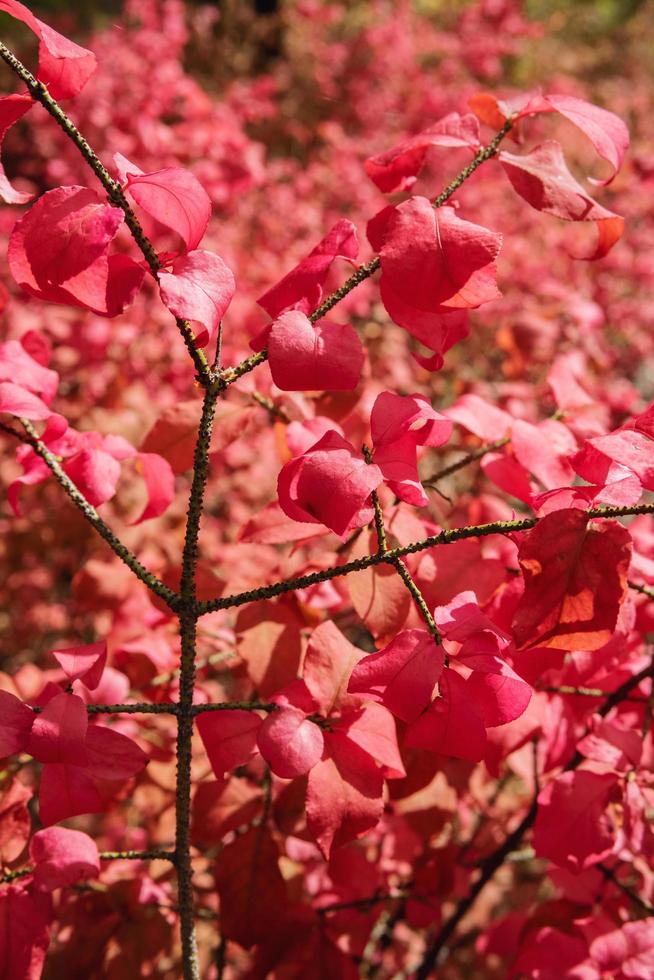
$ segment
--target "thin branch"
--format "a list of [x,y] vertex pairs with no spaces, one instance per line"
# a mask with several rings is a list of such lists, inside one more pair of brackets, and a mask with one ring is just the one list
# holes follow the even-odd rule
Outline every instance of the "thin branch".
[[[0,56],[10,68],[25,84],[34,100],[40,103],[77,148],[102,185],[111,204],[121,209],[124,214],[126,223],[136,244],[142,253],[154,278],[157,279],[161,266],[154,247],[144,232],[137,217],[126,198],[120,183],[112,178],[90,145],[58,103],[50,94],[46,86],[36,78],[16,57],[5,45],[0,42]],[[209,386],[213,382],[214,378],[204,353],[195,347],[195,337],[189,322],[180,318],[174,318],[196,369],[199,379],[204,386]]]
[[486,455],[503,447],[510,442],[510,438],[506,437],[493,442],[485,444],[470,452],[462,458],[446,467],[436,472],[426,479],[421,480],[424,487],[433,488],[435,484]]
[[249,701],[230,701],[232,702],[212,703],[198,704],[193,706],[192,711],[193,715],[195,716],[209,712],[218,711],[240,710],[251,711],[264,711],[269,713],[278,709],[278,705],[273,703]]
[[[395,559],[460,540],[483,537],[495,534],[508,534],[531,529],[543,518],[531,517],[518,520],[494,522],[442,531],[437,534],[416,542],[386,552],[362,557],[344,564],[243,592],[198,603],[197,607],[199,615],[247,604],[254,601],[270,598],[339,577],[383,563],[394,564]],[[626,507],[601,507],[590,509],[587,513],[589,518],[613,518],[654,513],[654,504],[643,504]]]
[[105,523],[96,510],[86,499],[62,468],[57,458],[40,439],[37,432],[28,420],[20,419],[27,434],[25,440],[48,467],[66,494],[117,556],[134,574],[142,583],[165,602],[174,610],[177,606],[179,599],[178,595],[166,586],[151,572],[144,567],[135,556],[117,537]]
[[[139,850],[105,851],[99,853],[100,859],[105,861],[122,860],[137,860],[141,861],[150,860],[164,860],[173,863],[175,859],[174,852],[161,849],[151,849],[149,850]],[[6,872],[0,876],[0,884],[10,883],[18,879],[32,874],[34,870],[33,865],[20,869]]]
[[[484,149],[479,151],[468,166],[464,168],[438,196],[433,202],[434,209],[443,206],[465,181],[485,162],[495,156],[501,142],[510,130],[513,124],[512,120],[508,120]],[[372,260],[362,265],[337,289],[326,297],[320,305],[309,316],[310,322],[315,323],[329,312],[361,283],[371,277],[381,266],[380,256],[375,256]],[[248,357],[234,367],[220,371],[218,383],[221,391],[268,359],[268,351],[265,349]]]
[[[527,812],[519,824],[497,849],[481,861],[479,865],[480,876],[474,883],[467,894],[458,902],[454,911],[443,923],[437,935],[427,949],[422,961],[415,973],[416,980],[427,980],[434,975],[434,971],[441,952],[461,921],[473,905],[477,897],[513,851],[517,850],[525,834],[534,824],[538,810],[537,798],[534,798]],[[652,678],[654,669],[651,663],[637,674],[627,680],[608,696],[598,713],[603,718],[645,679]],[[567,764],[564,771],[575,770],[584,758],[577,750]]]
[[629,588],[639,593],[644,595],[650,599],[654,601],[654,588],[643,585],[629,580],[628,583]]
[[[166,703],[127,703],[105,704],[87,704],[86,709],[89,715],[106,714],[169,714],[176,715],[178,711],[178,704],[171,702]],[[36,714],[40,714],[44,709],[39,706],[32,706],[32,711]]]
[[[606,698],[608,691],[598,688],[589,688],[581,686],[563,685],[544,685],[537,686],[537,690],[543,691],[549,693],[554,693],[572,696],[580,696],[592,698]],[[636,703],[646,704],[647,699],[637,696],[629,696],[623,700]]]
[[609,867],[602,863],[595,866],[605,878],[610,881],[624,894],[630,899],[630,901],[649,916],[654,916],[654,907],[642,898],[628,886],[619,880],[614,869]]

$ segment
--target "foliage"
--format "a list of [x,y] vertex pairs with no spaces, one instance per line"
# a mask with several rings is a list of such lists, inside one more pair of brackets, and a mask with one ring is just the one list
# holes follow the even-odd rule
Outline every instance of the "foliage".
[[[636,67],[628,86],[608,83],[601,107],[568,78],[546,77],[519,90],[503,84],[504,71],[518,78],[542,29],[510,0],[461,5],[447,28],[419,4],[297,2],[267,23],[266,75],[238,68],[219,99],[206,72],[231,12],[169,0],[127,0],[123,22],[75,44],[15,0],[0,0],[26,50],[25,63],[0,43],[17,89],[0,99],[2,223],[8,242],[3,266],[0,418],[6,503],[0,515],[8,603],[0,694],[0,972],[6,977],[351,977],[652,977],[652,679],[654,384],[646,362],[652,330],[647,88]],[[192,50],[205,87],[184,66]]]

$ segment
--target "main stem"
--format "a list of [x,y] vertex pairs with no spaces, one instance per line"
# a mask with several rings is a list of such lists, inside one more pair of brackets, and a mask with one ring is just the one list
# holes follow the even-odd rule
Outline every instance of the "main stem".
[[181,931],[183,974],[185,980],[200,980],[197,946],[194,923],[193,875],[190,848],[191,780],[193,721],[193,703],[196,668],[196,643],[198,612],[196,606],[196,587],[195,578],[198,556],[198,541],[205,489],[207,484],[209,450],[218,393],[216,389],[205,390],[202,415],[195,449],[193,478],[190,494],[182,563],[180,625],[181,647],[180,680],[177,720],[176,828],[175,857],[178,879],[178,899]]

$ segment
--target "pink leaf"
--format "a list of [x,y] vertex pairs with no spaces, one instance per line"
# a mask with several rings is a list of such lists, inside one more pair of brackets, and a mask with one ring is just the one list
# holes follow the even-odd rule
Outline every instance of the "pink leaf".
[[417,445],[440,446],[449,439],[453,427],[451,421],[433,410],[427,399],[420,395],[403,397],[390,392],[382,392],[375,401],[371,415],[371,431],[374,447],[374,462],[381,469],[385,481],[398,497],[408,503],[418,506],[424,505],[429,501],[420,482],[417,470]]
[[163,271],[159,273],[160,296],[168,309],[177,317],[200,323],[203,328],[196,337],[197,346],[202,347],[210,343],[217,331],[221,320],[230,304],[235,292],[235,280],[232,272],[219,256],[203,250],[196,250],[174,259],[171,272]]
[[51,96],[57,100],[72,97],[79,93],[95,70],[97,64],[95,55],[66,38],[35,17],[28,8],[16,0],[0,0],[0,9],[27,25],[39,39],[39,63],[37,76],[48,88]]
[[366,464],[364,460],[342,436],[331,429],[316,444],[302,455],[288,462],[281,470],[278,481],[279,502],[283,511],[294,520],[309,523],[321,523],[336,533],[341,535],[354,528],[368,523],[372,515],[372,509],[368,502],[372,491],[381,483],[383,478],[379,466]]
[[35,866],[34,873],[35,881],[50,891],[82,881],[97,877],[100,871],[100,862],[97,845],[87,834],[76,830],[59,827],[51,827],[34,834],[29,847],[30,859]]
[[36,395],[21,386],[10,381],[0,381],[0,412],[6,413],[31,420],[45,420],[52,414],[50,408]]
[[81,766],[86,765],[88,760],[84,743],[87,731],[88,723],[86,706],[82,699],[76,695],[61,693],[50,700],[39,715],[34,720],[27,751],[42,763],[68,763]]
[[321,714],[326,717],[339,708],[346,697],[347,687],[352,670],[364,652],[353,646],[334,624],[328,619],[315,629],[311,636],[304,659],[303,676],[306,685],[317,704]]
[[211,215],[211,201],[207,193],[194,175],[185,169],[170,167],[155,172],[145,173],[126,172],[127,190],[140,207],[164,226],[180,235],[186,246],[186,253],[196,249],[204,235]]
[[598,232],[598,245],[588,258],[599,258],[606,254],[611,246],[621,237],[624,227],[624,219],[596,203],[574,178],[567,168],[560,144],[555,141],[548,141],[535,148],[528,154],[517,156],[505,152],[501,153],[499,159],[514,189],[535,209],[569,221],[595,221]]
[[488,442],[497,440],[507,435],[510,431],[514,420],[511,415],[496,406],[473,394],[464,394],[452,406],[445,411],[446,416],[483,440]]
[[103,202],[93,191],[77,186],[56,188],[43,194],[27,213],[16,222],[9,241],[8,258],[10,270],[16,282],[30,294],[46,301],[91,309],[102,315],[115,316],[132,299],[142,280],[145,271],[126,255],[107,256],[106,252],[123,220],[123,211]]
[[102,640],[94,644],[52,651],[53,655],[71,682],[79,679],[90,690],[94,690],[99,684],[106,664],[107,652],[106,641]]
[[66,473],[84,496],[94,506],[99,506],[112,498],[115,494],[118,481],[121,471],[120,463],[110,454],[100,449],[89,448],[81,451],[66,462],[64,468]]
[[382,703],[397,717],[407,722],[414,721],[431,702],[435,685],[442,673],[444,662],[443,650],[426,631],[418,629],[401,631],[390,644],[382,650],[363,658],[353,669],[348,686],[348,692],[372,696]]
[[383,780],[381,773],[369,755],[339,732],[325,734],[325,755],[309,772],[306,805],[308,827],[325,858],[329,858],[331,850],[361,836],[376,825],[381,818],[383,810],[382,792]]
[[[14,124],[20,120],[33,105],[33,101],[30,95],[26,93],[17,93],[0,98],[0,147],[7,132]],[[28,202],[34,195],[16,190],[9,181],[0,162],[0,198],[10,204],[23,204]]]
[[364,360],[364,351],[356,331],[348,324],[340,325],[323,320],[315,325],[300,311],[288,311],[280,316],[273,324],[268,341],[269,361],[273,380],[280,389],[290,391],[317,390],[353,390],[359,381]]
[[336,730],[342,732],[352,742],[369,754],[382,768],[383,775],[388,779],[403,778],[406,774],[398,748],[395,722],[391,713],[382,705],[371,702],[342,717],[340,724]]
[[236,709],[199,714],[197,721],[197,726],[214,773],[219,778],[236,767],[247,764],[257,753],[257,735],[263,720],[254,712]]
[[615,774],[600,774],[579,770],[564,773],[554,779],[538,796],[539,808],[534,828],[533,845],[536,853],[573,872],[578,873],[596,864],[612,852],[614,841],[614,836],[605,813],[610,793],[618,778]]
[[[520,717],[528,707],[532,694],[532,688],[503,660],[497,656],[482,652],[483,648],[480,643],[480,653],[469,652],[459,656],[456,661],[473,670],[467,681],[467,688],[476,712],[480,715],[485,727],[493,727],[506,724]],[[474,651],[475,643],[472,639],[466,646]]]
[[0,690],[0,759],[26,750],[35,716],[31,709],[11,693]]
[[453,309],[475,308],[500,296],[496,282],[496,260],[502,241],[501,235],[460,219],[452,207],[435,209],[426,198],[414,197],[398,206],[390,216],[384,241],[380,250],[382,273],[380,285],[382,300],[392,318],[411,331],[413,310],[419,316],[426,314],[443,314]]
[[260,752],[277,776],[288,779],[304,775],[319,761],[323,753],[324,741],[322,732],[318,725],[308,719],[303,711],[292,707],[283,707],[271,714],[262,724],[258,733],[257,741]]
[[450,148],[466,147],[476,151],[480,147],[479,136],[479,128],[476,118],[469,114],[461,116],[457,113],[451,113],[425,130],[404,140],[388,151],[367,159],[363,165],[367,174],[380,190],[385,193],[408,190],[414,183],[424,164],[428,151],[431,147]]
[[274,319],[287,309],[296,309],[306,314],[310,313],[319,305],[328,273],[336,258],[355,259],[358,253],[358,245],[355,226],[348,219],[341,219],[332,228],[316,247],[293,269],[273,287],[257,300],[258,304]]
[[[24,336],[21,342],[13,340],[0,344],[0,382],[11,382],[38,395],[49,405],[57,391],[59,380],[58,374],[54,371],[47,368],[45,364],[41,362],[26,349]],[[42,339],[39,335],[33,335],[33,341],[37,344]]]
[[624,156],[629,146],[629,134],[625,123],[616,115],[583,100],[567,95],[545,95],[545,100],[552,108],[571,122],[589,138],[599,156],[606,160],[614,170],[614,174],[607,180],[592,182],[602,185],[610,183],[620,167]]
[[147,503],[141,514],[133,523],[139,524],[146,520],[158,517],[165,512],[174,498],[175,492],[175,475],[169,462],[158,454],[141,452],[136,455],[136,467],[141,473],[145,483],[147,495]]
[[605,976],[618,976],[634,980],[645,980],[654,974],[654,923],[650,917],[637,921],[625,922],[620,928],[597,937],[590,944],[591,957]]

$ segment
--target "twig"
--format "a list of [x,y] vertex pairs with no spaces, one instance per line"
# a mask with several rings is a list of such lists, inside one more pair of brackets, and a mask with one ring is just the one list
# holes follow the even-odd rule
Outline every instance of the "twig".
[[[532,517],[518,520],[500,521],[443,531],[424,539],[386,552],[362,557],[341,565],[278,582],[240,593],[200,602],[197,607],[199,615],[243,605],[258,600],[270,598],[339,577],[383,563],[393,564],[395,559],[460,540],[483,537],[495,534],[508,534],[531,529],[537,525],[542,518]],[[643,504],[626,507],[601,507],[590,509],[587,513],[589,518],[612,518],[654,513],[654,504]]]
[[[33,75],[1,41],[0,44],[0,56],[10,68],[25,84],[34,100],[40,103],[56,122],[79,151],[102,185],[110,202],[123,211],[126,223],[136,244],[142,253],[154,278],[157,279],[161,266],[154,247],[145,234],[136,215],[127,201],[120,183],[113,180],[93,149],[58,103],[50,94],[46,86]],[[195,338],[189,322],[180,318],[174,318],[196,369],[199,379],[204,386],[210,385],[214,379],[205,355],[195,345]]]
[[64,471],[55,455],[49,451],[30,422],[25,419],[20,419],[27,435],[23,441],[28,442],[35,453],[43,460],[67,495],[91,525],[123,563],[128,566],[137,578],[171,607],[175,610],[179,598],[177,594],[166,586],[151,572],[144,567],[135,556],[116,536],[99,515],[95,509],[87,500]]

